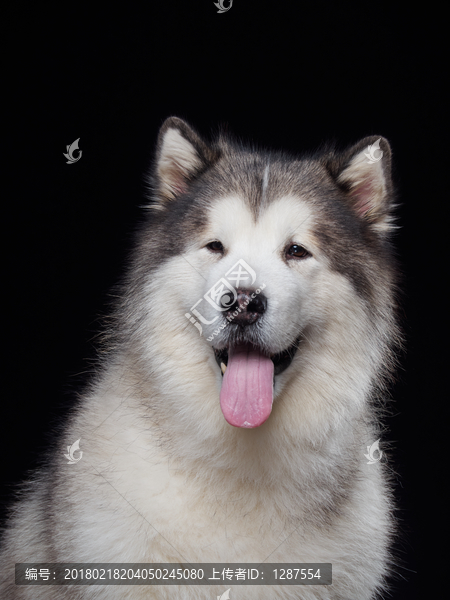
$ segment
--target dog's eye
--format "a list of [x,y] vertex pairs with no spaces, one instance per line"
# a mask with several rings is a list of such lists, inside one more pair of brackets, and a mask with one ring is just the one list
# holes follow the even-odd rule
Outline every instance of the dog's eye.
[[301,259],[311,256],[311,255],[303,246],[296,244],[294,244],[287,248],[286,254],[288,258],[291,257]]
[[221,242],[216,240],[216,241],[211,242],[205,246],[212,252],[217,253],[222,253],[224,252],[224,248]]

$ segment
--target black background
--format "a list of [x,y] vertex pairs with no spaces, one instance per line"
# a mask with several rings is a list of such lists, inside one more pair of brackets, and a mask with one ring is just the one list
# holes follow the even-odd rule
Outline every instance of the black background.
[[[295,152],[314,149],[325,140],[335,139],[344,146],[372,134],[384,135],[391,142],[400,208],[396,244],[404,273],[402,310],[407,349],[393,394],[395,401],[386,440],[392,443],[403,537],[397,550],[403,561],[391,595],[394,600],[433,597],[445,585],[445,549],[440,547],[446,516],[445,483],[447,468],[446,435],[449,420],[444,367],[444,301],[448,307],[445,262],[448,192],[443,188],[448,161],[445,119],[448,99],[444,98],[446,59],[439,24],[444,15],[428,15],[411,6],[396,7],[383,2],[315,4],[312,8],[296,3],[235,1],[230,11],[219,15],[212,0],[184,1],[117,7],[98,14],[75,5],[61,9],[18,7],[9,21],[3,91],[9,107],[3,110],[3,226],[4,366],[1,411],[2,439],[2,507],[16,484],[39,461],[55,428],[86,379],[99,327],[99,316],[106,312],[110,289],[122,273],[133,232],[145,202],[144,176],[150,163],[158,128],[169,115],[184,117],[206,136],[221,123],[245,140]],[[65,147],[79,137],[83,155],[77,164],[66,165]],[[427,580],[435,583],[433,595],[427,587]]]

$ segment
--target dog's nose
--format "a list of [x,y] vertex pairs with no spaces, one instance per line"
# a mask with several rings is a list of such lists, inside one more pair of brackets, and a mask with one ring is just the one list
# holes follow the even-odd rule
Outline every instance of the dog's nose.
[[263,315],[267,308],[267,299],[261,291],[246,289],[237,289],[237,298],[233,305],[224,313],[229,322],[239,325],[242,327],[253,324]]

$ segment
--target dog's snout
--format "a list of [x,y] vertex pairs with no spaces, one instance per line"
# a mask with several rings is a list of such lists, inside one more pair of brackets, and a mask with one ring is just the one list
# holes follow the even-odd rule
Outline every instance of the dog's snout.
[[267,298],[260,290],[244,289],[237,289],[237,298],[233,305],[226,311],[225,315],[230,322],[241,326],[242,327],[255,323],[264,313],[267,309]]

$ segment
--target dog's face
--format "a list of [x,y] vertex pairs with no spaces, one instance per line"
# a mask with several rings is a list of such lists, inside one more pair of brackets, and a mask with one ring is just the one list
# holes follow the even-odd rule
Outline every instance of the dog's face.
[[171,118],[161,128],[155,174],[156,188],[155,217],[161,233],[156,236],[164,243],[171,237],[179,245],[175,254],[167,257],[163,266],[166,307],[185,331],[188,326],[196,350],[200,342],[209,355],[208,366],[214,369],[220,384],[222,409],[228,422],[236,426],[251,428],[258,426],[269,417],[272,400],[311,357],[320,355],[320,345],[327,345],[328,352],[347,353],[340,357],[341,366],[353,360],[358,366],[360,346],[366,345],[375,321],[373,307],[380,305],[380,294],[389,287],[389,279],[382,267],[390,259],[385,235],[390,227],[390,204],[389,145],[381,140],[385,161],[368,162],[364,152],[376,139],[368,138],[341,155],[330,152],[303,160],[290,159],[278,154],[252,153],[222,140],[208,147],[182,120]]

